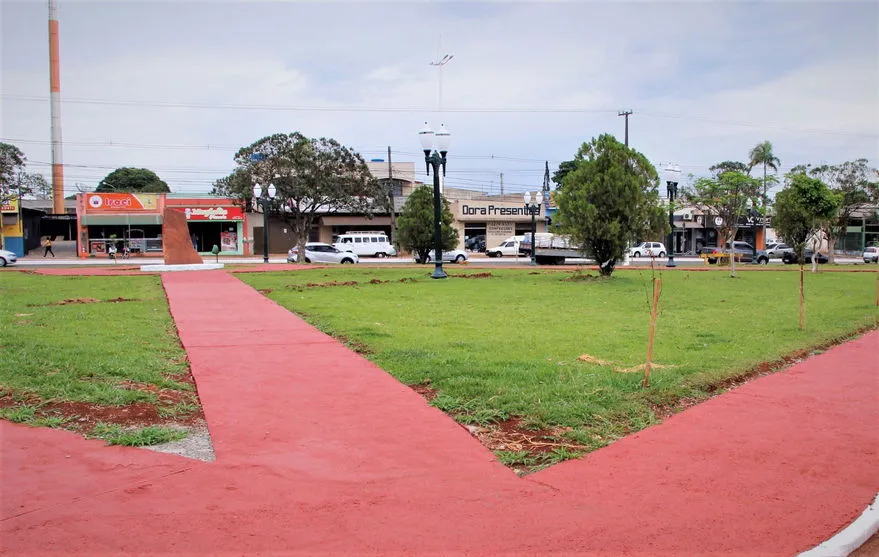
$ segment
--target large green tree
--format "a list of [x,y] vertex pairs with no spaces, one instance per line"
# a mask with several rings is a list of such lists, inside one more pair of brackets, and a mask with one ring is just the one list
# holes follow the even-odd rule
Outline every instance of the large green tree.
[[100,181],[95,191],[101,193],[125,192],[130,193],[169,193],[170,189],[167,183],[162,180],[151,170],[144,168],[122,167],[113,171]]
[[[809,176],[802,171],[788,173],[787,186],[776,196],[775,207],[774,228],[793,249],[797,256],[800,267],[799,296],[799,329],[805,329],[805,317],[804,268],[806,243],[820,232],[828,219],[834,218],[842,201],[842,195],[834,192],[820,180]],[[813,253],[812,264],[813,273],[817,271],[817,264],[815,258],[816,248]]]
[[813,178],[817,178],[826,184],[829,188],[840,196],[840,202],[837,214],[830,218],[826,219],[823,231],[826,235],[829,245],[829,257],[831,262],[835,261],[835,246],[839,238],[844,235],[852,217],[858,210],[871,203],[879,203],[879,171],[869,166],[867,159],[859,159],[835,165],[799,165],[792,169],[792,175],[803,173]]
[[722,221],[718,228],[724,245],[730,248],[731,276],[735,277],[735,258],[732,250],[733,242],[740,226],[747,213],[748,205],[755,205],[760,198],[761,186],[760,182],[739,171],[731,170],[710,178],[705,177],[697,179],[692,188],[684,192],[684,198],[693,204],[707,210],[713,216],[720,217]]
[[316,220],[322,214],[343,212],[371,216],[377,211],[388,211],[387,196],[383,188],[370,172],[362,156],[354,150],[328,138],[309,138],[297,132],[277,134],[265,137],[239,150],[234,157],[238,167],[227,177],[214,183],[214,193],[234,197],[244,206],[251,202],[254,183],[264,187],[274,183],[277,193],[270,209],[288,224],[296,237],[299,252],[303,253],[310,231]]
[[[416,187],[406,201],[397,220],[397,236],[402,247],[416,255],[419,262],[426,263],[434,247],[434,200],[433,189],[425,185]],[[452,249],[457,245],[459,237],[457,230],[452,226],[454,219],[447,201],[443,197],[442,202],[441,233],[442,247],[443,251]]]
[[577,160],[571,160],[567,161],[563,161],[559,164],[559,168],[552,174],[552,180],[557,186],[557,188],[561,188],[565,177],[571,172],[576,169],[577,164]]
[[555,197],[558,207],[555,218],[561,232],[570,235],[572,241],[581,246],[584,253],[598,261],[601,275],[606,277],[612,274],[617,260],[621,259],[628,244],[640,237],[651,235],[659,236],[667,231],[666,218],[658,197],[658,173],[644,155],[624,145],[607,133],[582,145],[574,158],[575,168],[565,175]]

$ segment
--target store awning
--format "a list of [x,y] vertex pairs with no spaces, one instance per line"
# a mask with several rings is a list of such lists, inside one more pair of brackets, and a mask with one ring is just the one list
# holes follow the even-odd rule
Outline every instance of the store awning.
[[162,220],[161,215],[155,214],[140,215],[138,214],[119,214],[115,215],[84,215],[81,220],[82,224],[87,226],[96,225],[162,225]]

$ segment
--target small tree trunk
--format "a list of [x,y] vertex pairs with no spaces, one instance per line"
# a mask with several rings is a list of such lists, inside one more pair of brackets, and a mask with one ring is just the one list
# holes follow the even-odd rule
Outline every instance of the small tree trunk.
[[801,261],[800,266],[799,289],[799,326],[800,330],[805,330],[805,309],[804,286],[804,265]]
[[811,272],[814,273],[818,273],[817,252],[815,251],[814,250],[811,259],[811,266],[812,264]]
[[735,255],[733,245],[734,247],[733,241],[735,234],[734,233],[730,239],[727,242],[730,247],[728,249],[728,255],[730,260],[731,270],[731,277],[735,279]]
[[642,387],[649,387],[649,382],[652,363],[652,358],[655,334],[655,326],[657,315],[657,311],[658,303],[661,292],[661,278],[655,278],[653,284],[653,300],[651,310],[649,334],[647,352],[647,360],[646,360],[644,376],[642,380]]
[[827,238],[828,236],[828,257],[830,265],[835,263],[835,251],[836,237],[831,233],[832,227],[828,227]]

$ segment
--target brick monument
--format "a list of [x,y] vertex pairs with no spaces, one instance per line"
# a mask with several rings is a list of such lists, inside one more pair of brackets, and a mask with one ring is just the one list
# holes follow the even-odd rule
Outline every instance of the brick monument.
[[186,219],[183,212],[170,208],[164,208],[162,228],[163,240],[164,264],[171,265],[203,264],[203,260],[193,247]]

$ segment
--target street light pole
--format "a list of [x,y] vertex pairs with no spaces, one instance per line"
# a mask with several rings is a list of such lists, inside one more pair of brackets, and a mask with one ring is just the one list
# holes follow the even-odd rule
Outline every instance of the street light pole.
[[276,194],[276,188],[271,182],[265,192],[259,184],[254,184],[253,189],[253,195],[256,201],[261,207],[264,215],[263,240],[264,246],[263,255],[264,263],[268,263],[269,261],[269,208]]
[[675,166],[669,166],[666,170],[666,178],[669,207],[669,220],[670,232],[669,232],[667,249],[668,258],[666,266],[671,268],[676,267],[674,259],[675,244],[674,229],[674,202],[677,196],[678,181],[681,170]]
[[[435,279],[448,278],[443,269],[442,248],[442,232],[441,228],[442,218],[442,195],[440,191],[440,169],[445,176],[448,147],[450,142],[450,134],[442,124],[438,132],[434,133],[426,121],[424,127],[418,134],[425,155],[426,169],[429,176],[433,168],[434,210],[434,261],[435,269],[431,276]],[[437,145],[434,151],[434,141]]]
[[530,211],[531,219],[531,236],[530,265],[535,266],[537,265],[536,258],[536,217],[539,212],[542,201],[542,196],[540,192],[536,192],[533,197],[530,192],[526,192],[523,197],[526,210]]

